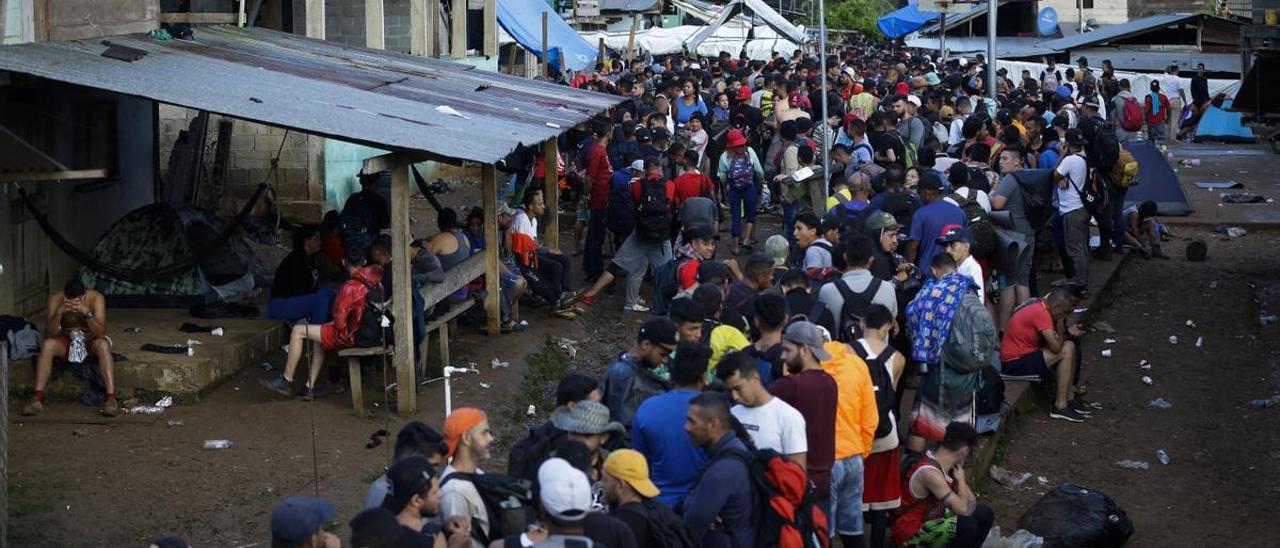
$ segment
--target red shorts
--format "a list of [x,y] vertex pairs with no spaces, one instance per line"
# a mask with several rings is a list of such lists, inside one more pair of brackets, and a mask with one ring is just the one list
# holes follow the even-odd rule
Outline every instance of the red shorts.
[[896,447],[890,450],[870,454],[864,461],[864,475],[863,510],[886,510],[900,507],[900,448]]
[[[59,341],[64,346],[64,358],[69,351],[71,346],[71,341],[69,336],[65,334],[59,334],[51,338]],[[96,351],[93,343],[99,339],[86,339],[86,346],[87,356],[91,358],[96,357]],[[110,347],[111,342],[109,338],[104,338]]]

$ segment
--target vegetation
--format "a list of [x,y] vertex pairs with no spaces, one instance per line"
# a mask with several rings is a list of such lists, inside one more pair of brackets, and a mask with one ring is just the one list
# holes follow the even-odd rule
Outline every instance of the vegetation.
[[828,0],[826,6],[826,24],[828,28],[833,29],[858,31],[867,36],[878,37],[882,35],[876,25],[877,20],[883,15],[896,9],[894,3],[889,0]]

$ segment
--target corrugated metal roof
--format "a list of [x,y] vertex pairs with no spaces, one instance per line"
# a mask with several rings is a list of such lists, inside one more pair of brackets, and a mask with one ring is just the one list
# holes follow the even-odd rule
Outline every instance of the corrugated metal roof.
[[1175,14],[1158,15],[1129,21],[1125,23],[1105,26],[1093,31],[1057,39],[1046,42],[1042,46],[1062,51],[1109,42],[1181,22],[1186,20],[1200,17],[1201,14],[1179,13]]
[[[988,4],[984,2],[962,14],[956,15],[948,15],[946,19],[946,28],[950,29],[963,24],[979,16],[986,15]],[[930,34],[938,32],[942,22],[938,22],[922,28],[918,32],[921,34]],[[1003,6],[1013,0],[1001,0],[998,6]]]
[[[522,144],[533,144],[552,138],[621,101],[623,98],[476,69],[472,66],[316,40],[264,29],[211,26],[197,28],[194,41],[158,41],[142,35],[0,47],[0,69],[116,92],[387,149],[423,151],[450,159],[494,163]],[[104,41],[145,51],[148,55],[131,63],[103,57]]]

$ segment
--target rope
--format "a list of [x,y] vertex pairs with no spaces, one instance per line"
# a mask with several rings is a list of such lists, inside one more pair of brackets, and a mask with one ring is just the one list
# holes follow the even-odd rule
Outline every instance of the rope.
[[19,194],[28,210],[51,241],[65,253],[90,270],[101,273],[120,280],[136,283],[141,283],[151,280],[171,278],[195,268],[198,264],[226,245],[232,235],[240,229],[266,188],[267,184],[261,184],[249,201],[212,243],[200,249],[192,249],[190,257],[162,266],[144,269],[132,269],[108,264],[80,250],[63,236],[49,221],[46,215],[37,209],[25,189],[19,189]]

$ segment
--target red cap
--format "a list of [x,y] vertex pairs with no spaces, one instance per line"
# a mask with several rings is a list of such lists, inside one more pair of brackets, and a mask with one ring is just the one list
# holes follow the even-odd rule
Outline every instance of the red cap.
[[733,129],[729,131],[726,142],[726,147],[731,148],[745,146],[747,143],[747,139],[741,130]]
[[742,102],[750,101],[752,96],[752,92],[750,88],[744,87],[739,88],[737,99]]

